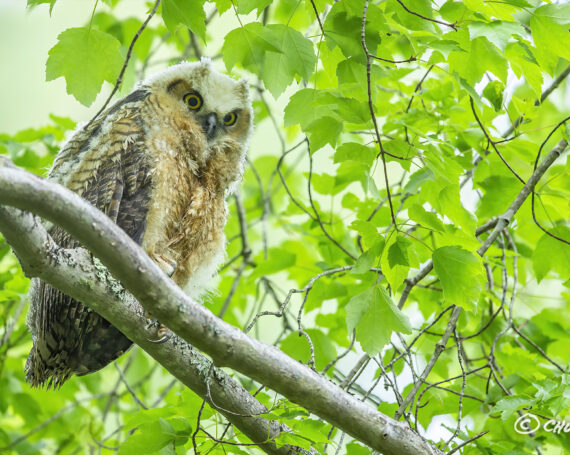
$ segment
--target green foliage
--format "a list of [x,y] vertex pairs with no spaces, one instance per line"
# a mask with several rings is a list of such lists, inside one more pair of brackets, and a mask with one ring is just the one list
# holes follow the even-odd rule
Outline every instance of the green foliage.
[[58,42],[50,51],[46,66],[46,80],[50,81],[59,77],[65,77],[67,85],[67,92],[72,95],[83,104],[90,105],[95,99],[101,88],[104,81],[114,83],[122,66],[123,58],[119,50],[120,43],[112,36],[94,29],[82,27],[67,29],[59,35]]
[[162,14],[165,24],[173,34],[179,25],[183,25],[200,37],[205,40],[206,31],[205,20],[206,16],[203,8],[204,0],[164,0],[162,3]]
[[453,304],[463,306],[469,306],[477,301],[481,292],[484,273],[480,259],[473,253],[465,250],[458,246],[447,246],[436,249],[432,255],[434,268],[440,280],[443,290],[443,296],[445,301],[449,304]]
[[[570,399],[568,344],[570,340],[570,247],[550,234],[570,242],[570,160],[566,152],[551,166],[536,186],[534,215],[548,233],[535,224],[529,198],[482,257],[476,252],[492,230],[476,230],[505,213],[524,187],[503,160],[526,182],[532,174],[539,148],[543,158],[569,131],[555,126],[568,117],[568,85],[565,76],[543,97],[546,88],[570,67],[570,6],[564,2],[545,4],[532,0],[431,2],[427,0],[368,2],[364,0],[317,1],[271,0],[163,0],[156,16],[138,38],[120,90],[126,94],[138,79],[179,60],[211,56],[217,68],[250,80],[256,125],[241,191],[247,231],[242,233],[235,199],[229,199],[227,258],[216,291],[203,300],[207,307],[233,325],[246,329],[258,314],[263,314],[247,334],[275,345],[292,358],[308,365],[391,418],[433,357],[435,346],[448,327],[451,304],[463,307],[456,328],[402,419],[420,433],[451,449],[484,430],[490,432],[461,449],[461,453],[490,455],[570,452],[569,438],[540,430],[534,438],[514,431],[515,421],[524,413],[559,419],[568,418]],[[260,453],[246,437],[206,404],[200,414],[200,427],[231,444],[221,444],[196,428],[203,400],[180,384],[138,348],[118,361],[124,380],[113,365],[91,375],[71,379],[59,392],[31,390],[23,381],[23,370],[31,342],[25,323],[28,283],[8,245],[0,239],[0,449],[12,453],[190,453],[196,448],[201,453]],[[126,13],[119,0],[96,2],[82,19],[72,18],[46,57],[46,80],[65,77],[67,92],[84,105],[93,104],[105,81],[114,85],[132,40],[154,1]],[[264,417],[289,426],[276,441],[323,453],[369,454],[370,450],[287,399],[243,376],[230,372],[269,409]],[[68,119],[51,115],[42,126],[0,136],[0,151],[21,167],[44,176],[69,131],[89,117]],[[56,0],[27,0],[28,8],[49,3],[51,13]],[[434,268],[417,281],[413,280],[432,263]],[[65,2],[57,2],[56,13],[65,12]],[[370,55],[368,59],[362,41],[365,4],[364,42]]]
[[356,331],[356,338],[360,343],[364,351],[371,357],[377,355],[389,341],[393,331],[401,332],[407,334],[411,334],[411,327],[408,318],[395,306],[387,292],[382,286],[377,285],[372,288],[352,297],[345,307],[348,332]]
[[263,26],[255,21],[226,34],[222,51],[226,67],[230,72],[237,63],[249,70],[260,74],[268,90],[277,98],[292,82],[297,75],[308,80],[313,72],[316,60],[311,41],[305,38],[297,30],[282,24]]
[[49,12],[51,16],[51,14],[56,0],[27,0],[27,7],[29,8],[33,8],[42,4],[48,4],[50,5]]

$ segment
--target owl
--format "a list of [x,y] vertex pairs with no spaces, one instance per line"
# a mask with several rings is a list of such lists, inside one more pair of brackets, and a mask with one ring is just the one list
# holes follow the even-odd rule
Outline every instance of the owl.
[[[79,128],[58,153],[48,178],[74,191],[107,215],[144,249],[163,271],[191,296],[197,298],[208,286],[225,254],[224,228],[228,212],[225,199],[242,178],[247,147],[252,130],[252,111],[247,82],[234,80],[215,71],[207,58],[198,62],[178,64],[139,83],[131,93],[117,102],[91,123]],[[26,363],[26,379],[33,386],[60,387],[73,373],[80,376],[99,370],[128,350],[132,342],[106,320],[82,304],[39,280],[33,280],[30,292],[30,310],[27,318],[34,343]],[[78,248],[79,242],[56,225],[48,228],[54,240],[63,248]]]

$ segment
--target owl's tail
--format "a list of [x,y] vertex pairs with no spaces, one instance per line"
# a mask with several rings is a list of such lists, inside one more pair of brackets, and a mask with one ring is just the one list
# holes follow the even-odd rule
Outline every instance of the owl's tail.
[[41,388],[45,385],[48,390],[52,388],[55,390],[59,389],[63,384],[73,373],[72,369],[58,356],[54,356],[46,352],[47,344],[41,340],[34,344],[26,362],[25,368],[26,374],[26,381],[34,388]]
[[34,387],[60,388],[72,374],[83,375],[97,371],[116,359],[131,347],[132,342],[106,320],[86,307],[81,303],[39,280],[33,279],[30,291],[30,308],[27,321],[32,333],[33,345],[26,363],[26,380]]

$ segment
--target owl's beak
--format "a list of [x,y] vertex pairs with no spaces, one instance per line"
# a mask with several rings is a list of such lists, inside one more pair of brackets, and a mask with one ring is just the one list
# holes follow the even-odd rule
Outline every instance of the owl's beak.
[[216,129],[218,121],[216,113],[211,113],[206,115],[203,119],[202,124],[202,128],[204,132],[208,139],[212,139],[216,133]]

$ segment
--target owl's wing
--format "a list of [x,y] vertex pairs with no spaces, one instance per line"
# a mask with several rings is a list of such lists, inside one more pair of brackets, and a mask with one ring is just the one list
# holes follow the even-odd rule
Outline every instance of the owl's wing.
[[144,148],[144,133],[142,128],[134,118],[127,117],[115,122],[112,129],[108,135],[106,143],[100,146],[105,149],[102,154],[96,151],[85,156],[82,166],[67,185],[89,202],[107,215],[140,245],[144,233],[146,216],[150,197],[151,181],[150,163]]
[[[129,106],[119,112],[126,116],[116,117],[110,128],[95,125],[95,131],[84,143],[90,146],[79,145],[75,153],[82,153],[78,164],[70,157],[68,163],[64,160],[59,161],[58,172],[67,170],[65,184],[107,215],[138,243],[142,242],[151,191],[151,172],[144,146],[144,130],[138,116],[138,109]],[[29,324],[33,334],[34,344],[26,366],[28,381],[35,386],[48,382],[48,386],[58,387],[73,373],[80,375],[96,371],[121,356],[133,343],[107,321],[77,301],[41,281],[34,286],[30,296],[32,309],[29,318]],[[79,242],[59,227],[55,226],[49,230],[53,238],[61,247],[72,248],[79,246]]]

